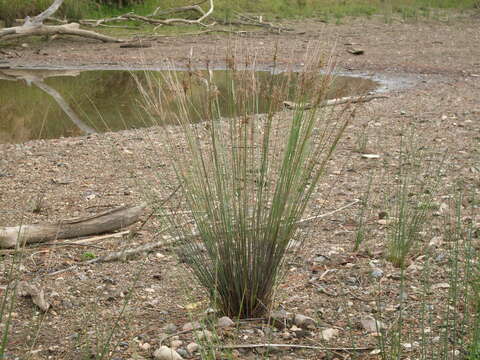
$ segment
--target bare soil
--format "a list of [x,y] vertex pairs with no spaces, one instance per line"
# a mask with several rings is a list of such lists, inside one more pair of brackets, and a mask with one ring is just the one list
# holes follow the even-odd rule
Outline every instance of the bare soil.
[[[281,34],[257,33],[239,38],[239,45],[258,49],[260,63],[268,65],[276,47],[280,63],[289,64],[293,58],[300,67],[303,56],[311,41],[318,41],[329,50],[333,43],[338,70],[365,73],[409,80],[388,92],[389,98],[373,101],[359,108],[354,119],[330,164],[329,171],[317,193],[310,211],[314,213],[333,211],[365,194],[370,173],[394,173],[399,154],[399,141],[407,126],[412,126],[429,155],[448,154],[436,201],[449,205],[443,211],[454,211],[447,197],[455,186],[461,186],[466,193],[480,195],[480,18],[471,16],[459,16],[449,22],[427,21],[385,24],[379,19],[351,19],[340,25],[327,25],[311,20],[287,24],[295,31]],[[85,246],[42,246],[26,251],[19,272],[19,279],[36,282],[43,288],[53,307],[43,315],[29,298],[19,297],[13,314],[7,351],[10,359],[81,359],[99,352],[109,330],[119,318],[112,344],[112,359],[150,359],[159,345],[167,324],[174,324],[180,329],[186,322],[202,319],[209,305],[206,297],[168,246],[135,258],[116,262],[82,265],[87,252],[99,256],[156,240],[158,222],[152,217],[134,238],[109,239]],[[339,350],[276,349],[269,357],[281,359],[316,359],[379,358],[370,352],[378,347],[378,337],[359,326],[360,317],[375,315],[390,327],[395,323],[399,301],[399,270],[386,261],[385,222],[379,221],[380,208],[368,213],[367,222],[371,230],[359,253],[352,251],[361,205],[357,204],[311,224],[301,231],[307,236],[306,247],[301,253],[288,259],[286,276],[279,288],[275,307],[316,318],[319,327],[305,334],[279,330],[270,334],[261,320],[243,322],[236,328],[217,332],[222,344],[262,343],[307,344]],[[54,221],[93,213],[124,204],[137,204],[154,195],[165,199],[177,186],[162,157],[162,146],[154,140],[166,129],[152,128],[19,144],[0,144],[0,226]],[[232,42],[226,35],[207,35],[144,39],[153,46],[143,49],[125,49],[116,44],[104,44],[83,39],[63,38],[3,49],[0,66],[23,67],[99,68],[160,67],[171,61],[182,66],[193,53],[193,61],[202,66],[207,59],[221,66],[226,49]],[[406,274],[408,280],[405,323],[406,344],[418,341],[422,258],[414,250]],[[438,260],[432,266],[432,285],[448,282],[443,258],[447,245],[439,243],[432,249]],[[463,204],[473,224],[480,225],[480,211],[467,195]],[[240,359],[261,358],[261,349],[235,350],[234,357]],[[439,285],[431,302],[440,306],[445,300],[448,291]],[[441,233],[441,226],[434,225],[422,237],[426,244]],[[379,175],[374,182],[375,193],[384,190],[389,181]],[[327,341],[321,337],[324,329],[337,329],[339,334]],[[195,339],[190,332],[177,335],[184,346]],[[6,252],[1,263],[3,275],[13,256]],[[353,55],[345,50],[352,47],[364,49],[364,55]],[[48,274],[76,264],[77,268],[55,275]],[[381,159],[364,159],[362,153],[379,154]],[[372,276],[372,265],[384,273],[378,278]],[[354,346],[369,349],[354,352],[342,349]],[[2,275],[0,285],[6,286],[9,280]],[[417,350],[412,344],[412,359]],[[379,298],[383,311],[378,313]]]

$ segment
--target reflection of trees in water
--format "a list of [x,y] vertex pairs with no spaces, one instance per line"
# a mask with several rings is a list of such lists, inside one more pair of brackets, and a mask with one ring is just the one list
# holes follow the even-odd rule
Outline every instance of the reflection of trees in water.
[[[93,133],[97,131],[87,125],[79,118],[75,112],[64,99],[61,94],[44,82],[45,79],[52,76],[76,76],[80,73],[77,71],[39,71],[17,70],[7,70],[0,71],[0,79],[12,81],[24,81],[29,85],[34,85],[48,95],[57,103],[60,108],[82,133]],[[42,122],[40,109],[36,108],[37,104],[31,104],[31,106],[26,108],[24,107],[21,109],[22,115],[18,115],[15,109],[16,105],[11,105],[13,111],[6,111],[1,108],[3,114],[10,114],[5,120],[5,124],[9,124],[9,137],[5,131],[2,137],[8,140],[2,139],[2,142],[15,142],[28,140],[32,138],[33,129],[39,126],[33,126],[32,122]],[[28,112],[24,110],[32,109]]]
[[[0,142],[20,142],[36,138],[42,135],[48,137],[75,136],[98,131],[115,131],[127,128],[148,126],[152,125],[142,108],[143,101],[140,96],[135,79],[130,71],[92,71],[64,70],[60,71],[34,70],[36,71],[4,69],[0,71],[0,80],[5,80],[0,87],[0,118]],[[205,101],[205,82],[209,75],[206,71],[197,71],[193,75],[183,71],[174,73],[180,81],[190,82],[189,95],[191,105],[190,116],[192,121],[201,121],[204,117],[195,110],[204,108],[201,103]],[[376,86],[370,79],[337,77],[329,94],[331,98],[362,94]],[[149,81],[158,82],[160,87],[164,86],[162,79],[166,73],[135,71],[134,75],[139,82],[145,84]],[[222,70],[213,72],[213,80],[220,95],[220,101],[228,92],[228,78]],[[256,72],[259,87],[263,87],[265,95],[259,95],[259,101],[268,96],[268,85],[272,75],[280,81],[283,74],[273,75],[267,72]],[[220,102],[221,115],[226,117],[233,116],[230,105],[227,100]],[[164,110],[172,116],[166,122],[175,123],[175,100]],[[261,101],[257,105],[249,104],[250,108],[263,112],[267,103]],[[298,78],[289,79],[290,94],[296,91]],[[23,81],[32,86],[28,87],[19,85]],[[65,77],[71,77],[66,82]]]
[[[26,139],[30,139],[32,134],[31,127],[27,126],[29,121],[26,117],[19,116],[15,116],[14,111],[12,104],[0,104],[0,114],[2,114],[2,124],[0,124],[0,143],[16,142],[20,142]],[[9,125],[8,129],[7,130],[6,125]]]

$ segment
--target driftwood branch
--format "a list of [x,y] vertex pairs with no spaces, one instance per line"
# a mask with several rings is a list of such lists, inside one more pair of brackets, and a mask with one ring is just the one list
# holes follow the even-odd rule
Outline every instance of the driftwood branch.
[[27,23],[23,24],[25,25],[2,29],[0,31],[0,40],[5,39],[13,39],[23,37],[49,35],[71,35],[89,38],[102,41],[103,42],[123,42],[124,40],[117,39],[112,37],[96,33],[92,31],[80,29],[80,25],[77,23],[71,23],[63,25],[46,25],[42,24],[36,25],[26,25]]
[[[178,8],[170,9],[161,14],[157,8],[153,14],[144,16],[136,14],[131,12],[115,17],[99,19],[86,19],[80,21],[81,24],[96,27],[110,22],[131,20],[143,22],[159,26],[167,25],[186,24],[191,24],[204,25],[202,22],[211,15],[214,9],[214,4],[213,0],[209,0],[209,9],[205,11],[197,4]],[[199,13],[201,16],[196,19],[173,18],[163,19],[156,18],[156,16],[166,14],[185,11],[193,10]]]
[[294,29],[287,28],[272,24],[273,23],[263,21],[263,17],[261,15],[258,19],[236,12],[235,13],[237,19],[235,20],[223,21],[225,20],[216,20],[221,24],[225,25],[242,26],[250,26],[261,27],[266,29],[272,32],[279,33],[287,31],[291,31]]
[[55,224],[43,224],[23,225],[12,227],[6,227],[0,228],[0,248],[10,248],[21,247],[26,244],[42,242],[59,239],[66,239],[110,232],[130,225],[138,220],[145,210],[146,204],[132,207],[121,207],[103,212],[92,216],[61,221]]
[[43,23],[43,21],[54,14],[60,7],[63,4],[64,0],[56,0],[50,5],[51,6],[38,15],[32,18],[27,17],[25,20],[25,25],[29,26],[30,25],[34,25],[32,26],[44,24]]
[[60,25],[44,25],[43,22],[54,14],[60,7],[65,0],[54,0],[50,7],[38,15],[32,18],[28,17],[25,20],[23,25],[8,28],[0,29],[0,41],[22,37],[49,35],[72,35],[90,38],[106,42],[123,42],[123,40],[118,39],[86,30],[80,29],[80,25],[77,23],[71,23]]
[[199,6],[200,4],[205,2],[207,0],[205,0],[201,2],[200,3],[191,5],[174,8],[163,10],[162,11],[161,7],[157,7],[153,13],[152,12],[151,16],[161,16],[168,15],[173,13],[184,12],[193,11],[198,13],[202,16],[205,15],[205,11]]
[[[320,107],[330,106],[334,106],[342,104],[351,103],[361,103],[368,102],[374,99],[389,98],[385,95],[368,95],[366,96],[357,96],[345,97],[334,99],[326,100],[320,104]],[[288,101],[284,101],[283,104],[285,108],[293,110],[306,110],[310,109],[315,106],[309,103],[299,104],[294,102]]]

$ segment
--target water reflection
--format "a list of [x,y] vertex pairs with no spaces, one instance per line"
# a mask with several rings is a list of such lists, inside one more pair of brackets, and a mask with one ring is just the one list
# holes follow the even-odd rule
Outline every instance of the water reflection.
[[[0,143],[19,143],[34,139],[76,136],[97,132],[113,131],[150,126],[152,125],[142,107],[142,100],[132,73],[128,71],[91,71],[69,70],[24,70],[2,69],[0,73]],[[337,77],[335,87],[330,97],[337,97],[361,94],[377,87],[377,83],[367,79],[348,77]],[[198,89],[192,92],[192,108],[202,100],[203,85],[199,82]],[[221,93],[223,86],[224,70],[214,71],[215,82]],[[135,75],[140,82],[145,82],[147,76],[158,73],[135,72]],[[259,72],[257,75],[260,80],[275,76],[267,72]],[[222,114],[229,117],[229,106],[225,104]],[[199,115],[192,112],[195,121],[201,121]],[[179,76],[185,76],[186,72],[178,72]],[[264,111],[261,103],[258,112]]]

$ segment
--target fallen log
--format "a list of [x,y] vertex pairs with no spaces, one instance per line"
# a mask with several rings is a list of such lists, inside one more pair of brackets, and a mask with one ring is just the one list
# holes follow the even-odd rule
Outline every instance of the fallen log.
[[125,206],[113,209],[91,216],[66,220],[63,220],[55,224],[43,224],[23,225],[12,227],[6,227],[0,228],[0,248],[10,248],[21,247],[27,244],[50,241],[52,240],[73,238],[98,234],[109,232],[126,227],[136,222],[143,213],[146,207],[145,203],[140,205],[131,207]]
[[58,25],[45,25],[41,24],[35,25],[24,25],[15,27],[7,28],[0,30],[0,39],[12,39],[21,37],[49,35],[72,35],[94,39],[104,42],[124,42],[124,40],[118,39],[91,31],[80,29],[80,25],[77,23],[68,23],[70,24]]
[[[319,107],[332,106],[349,103],[359,103],[368,102],[374,99],[387,98],[389,97],[385,95],[367,95],[365,96],[357,96],[345,97],[333,99],[326,100],[319,104]],[[293,110],[305,110],[312,109],[315,105],[308,103],[304,103],[300,104],[290,101],[284,101],[283,104],[285,108]]]

